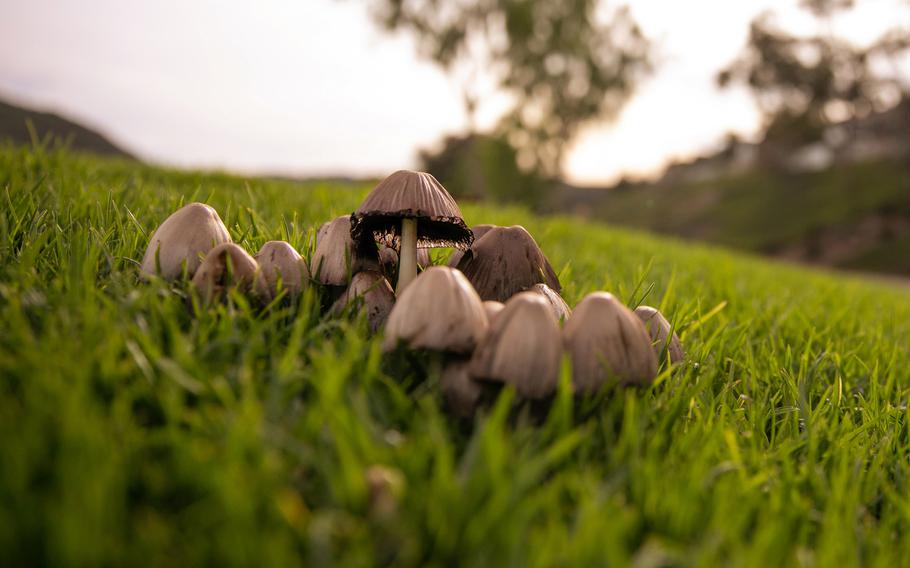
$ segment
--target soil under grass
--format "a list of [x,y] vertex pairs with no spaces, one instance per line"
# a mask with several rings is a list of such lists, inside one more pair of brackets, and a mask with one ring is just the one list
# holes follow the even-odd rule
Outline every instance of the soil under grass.
[[[907,403],[910,392],[910,293],[895,287],[823,274],[566,218],[540,219],[520,209],[464,206],[468,223],[522,224],[534,235],[559,273],[570,306],[590,291],[608,289],[628,303],[657,305],[679,327],[690,361],[648,390],[610,390],[591,400],[572,401],[566,382],[542,425],[512,408],[508,392],[468,426],[445,415],[435,373],[384,362],[363,318],[348,321],[321,317],[315,293],[263,313],[236,296],[227,305],[192,311],[185,286],[139,283],[138,266],[150,233],[168,214],[187,201],[204,201],[217,208],[237,243],[254,252],[268,239],[285,239],[307,256],[320,223],[354,209],[369,187],[247,180],[219,174],[183,173],[47,150],[0,148],[0,528],[0,553],[9,565],[293,565],[604,565],[902,565],[910,558],[910,444]],[[383,464],[401,482],[370,490],[364,472]]]

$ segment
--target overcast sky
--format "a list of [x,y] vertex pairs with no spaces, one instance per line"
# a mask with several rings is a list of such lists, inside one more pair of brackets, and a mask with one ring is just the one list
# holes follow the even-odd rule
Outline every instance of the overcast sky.
[[[0,0],[0,97],[31,106],[55,110],[94,126],[137,155],[155,162],[188,167],[222,168],[249,173],[383,175],[395,169],[416,166],[417,151],[438,141],[443,134],[464,131],[466,121],[456,83],[431,64],[417,59],[411,38],[381,34],[369,20],[366,0],[193,0]],[[638,0],[631,3],[633,14],[657,47],[661,65],[614,124],[590,125],[572,148],[566,163],[569,180],[589,184],[609,182],[624,173],[653,174],[668,160],[709,150],[729,131],[753,135],[759,118],[747,93],[715,90],[712,76],[735,56],[745,41],[750,20],[764,9],[775,8],[784,24],[807,31],[814,24],[795,9],[795,0]],[[860,9],[837,25],[857,41],[869,40],[887,24],[910,25],[910,10],[894,8],[903,0],[860,0]],[[481,123],[492,124],[503,102],[493,96],[481,113]]]

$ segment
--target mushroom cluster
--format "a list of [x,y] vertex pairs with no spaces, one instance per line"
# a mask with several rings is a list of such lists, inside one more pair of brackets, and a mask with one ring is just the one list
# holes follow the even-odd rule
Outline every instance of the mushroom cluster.
[[[400,170],[380,182],[353,213],[326,222],[316,231],[315,248],[308,262],[286,241],[270,241],[252,256],[233,241],[216,211],[208,205],[192,203],[171,214],[153,234],[140,269],[144,278],[188,279],[205,302],[217,301],[233,289],[264,304],[283,294],[293,299],[311,285],[321,291],[326,312],[332,317],[363,312],[370,332],[384,331],[383,352],[403,350],[433,353],[442,363],[441,388],[450,410],[462,417],[471,416],[486,390],[509,386],[522,400],[545,400],[555,394],[564,355],[571,361],[573,389],[580,394],[591,393],[609,384],[648,385],[656,378],[660,359],[675,364],[684,360],[683,347],[668,320],[656,309],[644,305],[631,310],[608,292],[594,292],[583,298],[573,311],[561,296],[562,287],[557,274],[531,234],[522,226],[478,225],[469,229],[455,200],[431,174]],[[426,249],[443,247],[455,249],[444,266],[434,266]]]

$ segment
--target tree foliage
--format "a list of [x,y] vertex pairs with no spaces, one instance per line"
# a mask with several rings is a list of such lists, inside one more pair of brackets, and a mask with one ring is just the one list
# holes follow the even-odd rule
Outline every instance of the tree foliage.
[[[529,0],[373,0],[373,16],[388,31],[411,31],[416,37],[421,54],[448,70],[465,63],[481,65],[484,73],[493,76],[499,89],[510,97],[511,106],[498,124],[496,136],[504,136],[517,151],[519,163],[526,169],[549,175],[558,174],[566,146],[587,121],[613,117],[631,95],[637,80],[650,70],[650,44],[626,9],[607,10],[596,0],[553,0],[545,2]],[[473,113],[478,102],[470,84],[465,84],[462,92],[469,115]]]
[[[751,90],[765,118],[767,134],[799,129],[809,137],[816,136],[829,124],[867,116],[894,106],[906,96],[907,85],[893,63],[910,45],[910,32],[897,28],[886,32],[869,45],[859,46],[830,33],[807,36],[794,35],[779,27],[769,13],[765,13],[752,22],[747,45],[741,55],[717,75],[718,85],[744,84]],[[848,10],[853,6],[852,0],[802,0],[801,5],[821,20],[829,20],[837,11]]]

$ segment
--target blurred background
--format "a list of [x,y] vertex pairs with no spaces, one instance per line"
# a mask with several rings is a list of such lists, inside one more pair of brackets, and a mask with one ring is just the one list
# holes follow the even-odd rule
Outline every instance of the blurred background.
[[620,225],[714,243],[794,261],[860,271],[910,276],[910,2],[906,0],[757,0],[748,2],[639,0],[295,0],[233,1],[0,0],[0,140],[17,144],[60,139],[72,149],[181,168],[219,169],[246,175],[309,179],[361,180],[382,177],[401,167],[432,171],[457,198],[518,202],[545,214],[573,214]]

